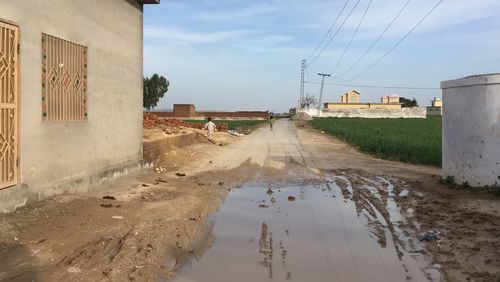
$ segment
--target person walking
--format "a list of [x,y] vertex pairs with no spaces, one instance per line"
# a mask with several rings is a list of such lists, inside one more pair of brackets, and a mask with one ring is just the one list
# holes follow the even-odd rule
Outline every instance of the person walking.
[[214,122],[212,122],[212,118],[210,117],[208,117],[208,122],[205,124],[204,129],[207,130],[207,136],[209,140],[213,142],[213,137],[214,133],[216,130],[216,126]]
[[274,116],[270,116],[268,121],[269,121],[270,130],[272,131],[273,129],[273,119],[272,121],[273,117]]

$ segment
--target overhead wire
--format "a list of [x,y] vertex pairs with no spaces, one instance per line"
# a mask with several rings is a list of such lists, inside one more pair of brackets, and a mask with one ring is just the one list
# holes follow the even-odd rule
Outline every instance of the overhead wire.
[[307,60],[309,60],[315,53],[320,47],[326,39],[327,37],[331,32],[333,28],[350,1],[351,0],[347,0],[339,13],[332,24],[329,29],[325,34],[322,39],[313,51],[306,59]]
[[[356,84],[336,83],[329,83],[325,82],[324,84],[326,85],[345,86],[355,87],[366,88],[370,88],[389,89],[393,89],[414,90],[440,90],[440,88],[427,87],[423,87],[403,86],[390,86],[372,85]],[[310,84],[319,84],[322,82],[312,81],[306,81],[303,83]]]
[[407,0],[407,1],[402,7],[391,21],[382,32],[370,46],[358,59],[355,63],[340,75],[336,78],[341,78],[343,77],[354,69],[366,56],[374,47],[380,40],[383,36],[395,22],[400,16],[410,3],[413,0]]
[[330,35],[330,39],[328,41],[323,47],[319,53],[307,64],[310,65],[318,58],[322,55],[325,50],[333,40],[339,32],[350,17],[358,5],[361,0],[357,0],[357,1],[350,11],[349,13],[344,20],[341,25],[337,28],[336,32],[332,35]]
[[354,32],[351,38],[342,55],[337,62],[336,66],[334,68],[330,73],[332,75],[338,68],[340,64],[345,56],[347,52],[350,48],[354,39],[356,36],[358,32],[360,27],[364,20],[371,5],[373,1],[374,0],[370,0]]
[[411,33],[435,11],[444,0],[439,0],[435,6],[433,6],[433,8],[427,12],[425,16],[418,21],[416,25],[405,34],[398,42],[383,55],[380,57],[378,59],[362,72],[355,76],[343,82],[346,82],[351,81],[363,75],[367,72],[383,59],[401,44]]

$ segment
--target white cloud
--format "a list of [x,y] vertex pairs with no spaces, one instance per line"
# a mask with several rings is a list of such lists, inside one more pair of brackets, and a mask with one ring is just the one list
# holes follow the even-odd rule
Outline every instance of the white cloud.
[[144,29],[145,39],[156,39],[163,40],[176,45],[187,45],[209,43],[214,43],[231,39],[241,38],[255,33],[255,31],[241,29],[212,31],[208,32],[192,32],[184,31],[178,28],[169,27],[151,26],[146,25]]
[[206,11],[203,13],[195,14],[194,18],[205,21],[216,22],[224,22],[239,21],[250,18],[254,18],[265,14],[269,14],[276,11],[277,7],[264,3],[262,4],[256,4],[249,6],[245,6],[239,7],[235,9],[228,9],[220,8],[216,11]]

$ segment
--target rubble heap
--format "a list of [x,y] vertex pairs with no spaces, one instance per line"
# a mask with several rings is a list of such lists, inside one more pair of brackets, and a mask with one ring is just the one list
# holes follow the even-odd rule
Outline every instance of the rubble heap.
[[167,119],[157,117],[155,114],[151,113],[143,113],[143,128],[146,129],[151,129],[156,128],[165,129],[175,127],[189,127],[189,125],[183,121],[171,118],[167,118]]

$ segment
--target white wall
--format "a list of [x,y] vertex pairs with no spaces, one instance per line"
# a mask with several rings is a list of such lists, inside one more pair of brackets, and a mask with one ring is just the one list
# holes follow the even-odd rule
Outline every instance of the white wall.
[[[389,109],[346,109],[324,110],[321,111],[321,117],[356,118],[426,118],[426,107],[415,107],[413,108]],[[318,109],[304,109],[304,112],[314,117],[318,117]]]
[[[143,28],[142,7],[125,0],[0,0],[0,18],[16,23],[20,31],[20,151],[20,171],[19,186],[0,190],[0,211],[4,202],[22,202],[35,194],[40,198],[66,190],[60,183],[92,175],[98,175],[111,168],[133,163],[138,163],[142,157],[142,89],[143,51],[142,32]],[[42,32],[51,35],[83,45],[88,46],[88,120],[81,122],[42,122],[41,109],[41,85],[42,69],[41,38]],[[83,188],[72,184],[72,188]]]
[[500,186],[500,73],[490,75],[481,75],[441,82],[443,95],[443,177],[453,176],[458,184],[466,182],[472,186]]

